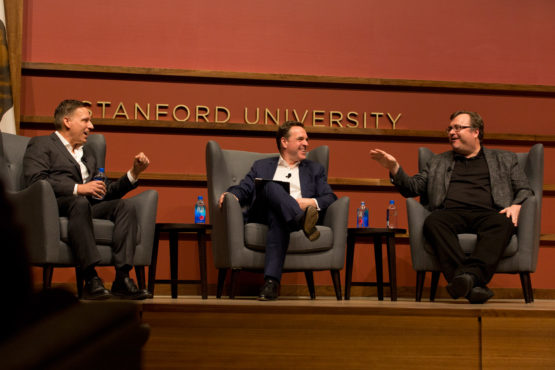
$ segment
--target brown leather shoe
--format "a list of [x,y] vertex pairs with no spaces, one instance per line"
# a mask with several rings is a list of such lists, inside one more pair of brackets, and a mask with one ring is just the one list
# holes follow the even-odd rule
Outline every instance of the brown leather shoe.
[[304,215],[301,221],[302,229],[306,236],[311,242],[319,238],[320,232],[316,228],[316,224],[318,220],[318,212],[316,208],[312,206],[308,206],[305,211]]

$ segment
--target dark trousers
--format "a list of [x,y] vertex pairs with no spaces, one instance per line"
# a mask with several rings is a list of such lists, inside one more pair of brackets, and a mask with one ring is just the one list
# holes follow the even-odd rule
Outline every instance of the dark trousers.
[[[441,209],[432,212],[426,219],[424,225],[424,234],[427,240],[431,245],[439,261],[441,269],[447,281],[451,282],[454,277],[462,273],[470,273],[476,277],[476,285],[485,285],[490,281],[502,256],[504,251],[516,229],[510,219],[494,210],[481,209],[477,210]],[[477,241],[474,251],[469,255],[465,255],[460,246],[457,235],[463,233],[477,233]]]
[[302,216],[303,212],[295,199],[290,196],[281,185],[272,182],[268,182],[262,187],[258,189],[255,202],[249,211],[247,221],[248,222],[262,223],[268,225],[265,258],[265,267],[264,271],[265,277],[270,277],[280,281],[284,262],[289,242],[290,232],[300,229],[297,220]]
[[98,264],[101,258],[95,242],[92,218],[106,219],[114,222],[112,249],[116,269],[127,270],[131,269],[136,246],[136,237],[138,229],[136,212],[134,206],[124,199],[118,199],[98,202],[92,205],[85,196],[68,196],[57,198],[60,217],[68,217],[68,232],[69,244],[80,266],[84,269]]

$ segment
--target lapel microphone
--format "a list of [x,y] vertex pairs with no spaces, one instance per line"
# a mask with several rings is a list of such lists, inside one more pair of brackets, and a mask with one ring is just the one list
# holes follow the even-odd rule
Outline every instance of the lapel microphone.
[[292,176],[290,172],[287,176],[286,174],[286,178],[288,178],[288,179]]

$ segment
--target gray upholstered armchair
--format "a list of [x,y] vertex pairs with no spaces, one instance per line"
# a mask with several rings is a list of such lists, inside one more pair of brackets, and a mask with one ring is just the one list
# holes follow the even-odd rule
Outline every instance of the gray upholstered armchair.
[[[519,164],[524,171],[535,194],[523,203],[519,217],[517,234],[513,236],[497,268],[497,273],[519,273],[524,297],[527,303],[533,302],[533,292],[531,284],[530,273],[535,271],[538,257],[540,237],[544,158],[542,144],[535,144],[528,153],[517,153]],[[431,248],[426,241],[423,234],[423,223],[429,213],[415,198],[408,198],[407,203],[407,210],[413,268],[417,271],[416,294],[416,302],[421,300],[426,271],[432,271],[432,280],[430,294],[430,301],[434,300],[440,274],[439,264]],[[477,236],[473,234],[459,234],[459,240],[464,251],[469,255],[474,248]],[[434,154],[429,149],[422,147],[419,150],[419,170],[423,169]]]
[[[241,206],[233,195],[227,193],[222,209],[217,208],[219,197],[230,186],[238,184],[248,172],[255,160],[277,155],[279,154],[258,153],[221,149],[218,143],[209,140],[206,147],[206,159],[210,221],[213,226],[211,239],[215,266],[219,271],[217,293],[217,298],[221,296],[227,272],[231,268],[230,298],[234,298],[234,290],[239,270],[261,271],[264,267],[266,225],[258,224],[244,224]],[[284,272],[304,271],[311,298],[315,298],[313,271],[330,270],[337,299],[341,300],[340,271],[344,267],[349,201],[349,197],[342,197],[334,202],[327,210],[322,225],[318,225],[321,235],[318,240],[311,242],[305,237],[302,231],[292,232],[284,267]],[[327,145],[310,150],[307,158],[321,164],[328,170],[329,150]]]
[[[19,220],[24,223],[26,241],[28,246],[29,260],[32,265],[43,267],[43,287],[50,287],[54,267],[76,267],[72,253],[67,243],[67,218],[58,216],[58,207],[54,193],[49,183],[44,180],[39,181],[26,188],[24,187],[23,172],[23,157],[30,138],[26,137],[2,133],[5,163],[7,167],[8,181],[7,187],[9,191],[8,196],[14,203]],[[145,279],[144,266],[151,265],[152,251],[157,208],[158,194],[155,190],[148,190],[130,198],[136,208],[139,224],[139,243],[136,248],[134,263],[140,289],[145,289]],[[95,236],[102,260],[100,265],[113,265],[111,246],[113,223],[108,220],[93,219],[93,223]],[[102,134],[89,135],[86,145],[94,147],[99,167],[104,167],[106,150],[105,138]],[[78,294],[81,298],[83,281],[80,275],[80,270],[76,268]]]

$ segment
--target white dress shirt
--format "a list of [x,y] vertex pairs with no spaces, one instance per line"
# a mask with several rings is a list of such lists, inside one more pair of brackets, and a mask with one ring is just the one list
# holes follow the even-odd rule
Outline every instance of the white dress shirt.
[[[299,167],[300,161],[295,162],[291,167],[283,158],[280,154],[276,171],[274,174],[273,180],[287,182],[290,184],[290,195],[295,199],[303,198],[302,197],[300,181],[299,172]],[[319,211],[318,203],[313,197],[316,204],[316,207]]]

